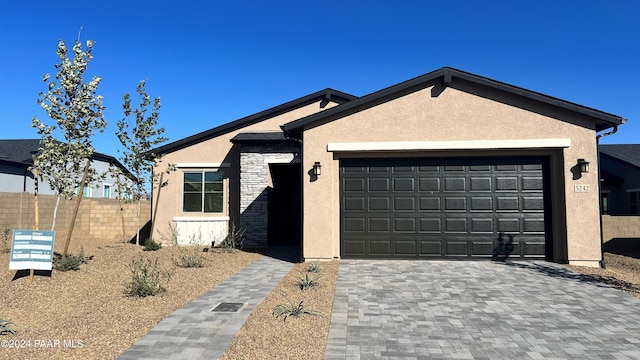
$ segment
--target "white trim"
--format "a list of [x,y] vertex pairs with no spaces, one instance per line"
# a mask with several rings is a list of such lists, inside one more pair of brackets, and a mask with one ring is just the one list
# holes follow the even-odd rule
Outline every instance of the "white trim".
[[417,141],[395,142],[371,142],[349,143],[329,143],[326,150],[330,152],[351,151],[405,151],[428,150],[454,150],[477,149],[518,149],[541,148],[567,148],[571,146],[571,139],[531,139],[509,140],[476,140],[454,141]]
[[229,221],[231,217],[225,216],[217,216],[197,217],[176,216],[172,218],[173,221],[178,222],[186,222],[197,221],[206,222],[225,221]]
[[176,163],[173,165],[177,168],[214,168],[229,167],[232,165],[229,163]]
[[[102,194],[103,198],[108,198],[110,199],[113,194],[113,191],[114,185],[110,183],[103,183],[102,186]],[[109,197],[104,197],[104,192],[107,186],[109,187]]]

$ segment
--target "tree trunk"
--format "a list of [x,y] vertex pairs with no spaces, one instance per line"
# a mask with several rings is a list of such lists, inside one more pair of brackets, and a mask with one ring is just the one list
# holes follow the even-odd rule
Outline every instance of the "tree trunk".
[[57,214],[58,209],[61,195],[59,194],[58,194],[56,199],[56,203],[54,209],[52,224],[51,231],[55,231],[55,226],[56,222]]
[[140,236],[140,232],[141,212],[141,200],[138,194],[138,198],[137,217],[137,243],[138,245],[142,245],[141,243]]
[[87,159],[86,166],[85,164],[84,174],[80,185],[80,189],[77,200],[76,204],[67,235],[62,256],[62,258],[66,258],[69,245],[71,238],[72,233],[74,228],[77,215],[79,208],[80,203],[83,196],[83,191],[86,180],[90,166],[90,159]]
[[36,174],[34,172],[34,209],[35,213],[33,230],[39,230],[39,208],[38,187],[38,179]]

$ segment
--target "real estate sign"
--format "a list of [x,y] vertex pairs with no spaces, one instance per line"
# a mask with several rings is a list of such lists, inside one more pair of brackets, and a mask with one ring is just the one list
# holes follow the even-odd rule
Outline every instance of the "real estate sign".
[[9,267],[10,270],[35,269],[36,270],[52,270],[52,265],[54,238],[55,236],[53,231],[25,230],[14,230]]

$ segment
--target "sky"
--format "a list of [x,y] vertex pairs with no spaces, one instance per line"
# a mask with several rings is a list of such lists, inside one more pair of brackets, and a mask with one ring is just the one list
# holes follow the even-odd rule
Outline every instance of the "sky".
[[94,41],[94,58],[88,66],[87,81],[96,74],[103,78],[97,93],[103,95],[108,129],[92,138],[94,147],[99,152],[121,158],[115,123],[123,117],[122,95],[134,92],[139,81],[146,78],[148,95],[161,98],[160,123],[171,142],[329,87],[359,97],[429,72],[448,66],[627,118],[616,134],[601,139],[602,144],[640,143],[640,2],[634,0],[532,1],[495,0],[407,1],[255,1],[120,1],[82,2],[73,0],[61,2],[35,0],[4,2],[0,11],[0,36],[4,48],[0,61],[0,119],[2,139],[38,138],[37,131],[29,126],[34,115],[49,125],[53,124],[36,102],[39,92],[47,90],[42,75],[55,72],[57,42],[62,39],[70,46],[77,39]]

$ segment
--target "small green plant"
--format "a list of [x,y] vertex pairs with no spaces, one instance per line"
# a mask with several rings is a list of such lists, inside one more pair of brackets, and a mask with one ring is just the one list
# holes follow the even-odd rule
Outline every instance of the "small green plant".
[[1,247],[0,251],[5,252],[5,253],[10,251],[9,244],[11,237],[12,230],[11,229],[8,223],[7,224],[6,222],[2,224],[2,228],[0,230],[0,237]]
[[65,257],[58,255],[54,257],[52,267],[56,270],[64,272],[72,270],[73,271],[78,271],[81,265],[87,262],[88,258],[85,257],[82,247],[80,251],[77,255],[70,253]]
[[177,229],[178,228],[171,225],[171,222],[168,222],[168,230],[169,231],[165,232],[158,230],[161,242],[164,243],[176,245],[178,244],[178,238],[179,234]]
[[133,258],[130,267],[132,279],[130,283],[127,286],[125,291],[127,295],[141,297],[154,296],[166,291],[165,285],[170,279],[173,273],[173,271],[162,268],[159,263],[158,259],[152,260],[143,258],[143,257],[139,255]]
[[205,257],[198,246],[189,246],[189,249],[185,248],[179,248],[180,255],[179,259],[174,261],[175,265],[184,268],[200,268],[205,266]]
[[244,245],[244,235],[247,229],[238,228],[232,220],[229,223],[228,233],[226,237],[218,246],[219,248],[228,249],[242,249]]
[[311,278],[308,273],[305,273],[305,274],[297,279],[299,280],[298,284],[301,290],[306,290],[315,287],[319,285],[318,278]]
[[321,267],[319,263],[318,262],[314,262],[310,264],[308,269],[307,270],[308,272],[313,273],[318,273],[321,271]]
[[4,335],[11,334],[15,336],[16,332],[11,326],[11,325],[15,325],[15,323],[11,322],[12,321],[0,319],[0,335]]
[[316,310],[310,309],[304,305],[304,301],[300,301],[298,304],[294,304],[290,299],[283,294],[281,294],[286,300],[288,304],[281,304],[276,306],[271,314],[277,319],[281,316],[286,324],[286,320],[289,316],[298,317],[305,315],[317,315],[322,316],[322,313]]
[[162,244],[158,243],[151,238],[147,238],[144,243],[144,251],[156,251],[162,248]]

